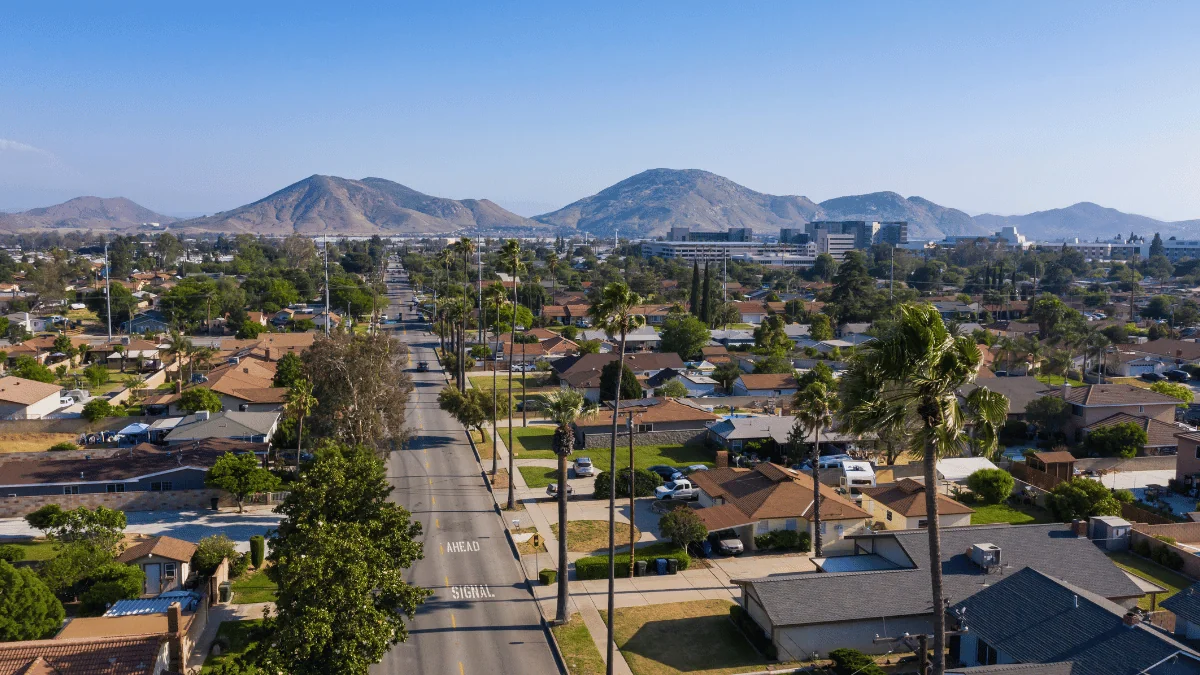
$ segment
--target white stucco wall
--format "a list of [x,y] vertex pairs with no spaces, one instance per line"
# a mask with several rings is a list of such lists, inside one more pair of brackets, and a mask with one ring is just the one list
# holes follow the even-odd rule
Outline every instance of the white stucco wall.
[[781,660],[807,660],[815,652],[825,657],[836,648],[853,648],[867,654],[879,655],[887,652],[895,646],[891,643],[874,643],[875,636],[899,636],[906,632],[914,634],[930,631],[932,626],[931,616],[895,618],[886,620],[876,619],[776,629],[774,642]]

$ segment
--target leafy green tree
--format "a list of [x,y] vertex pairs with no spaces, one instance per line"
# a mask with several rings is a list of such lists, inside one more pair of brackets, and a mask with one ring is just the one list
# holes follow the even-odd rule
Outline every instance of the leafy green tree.
[[[112,323],[115,329],[132,317],[139,300],[133,296],[131,291],[121,284],[113,282],[111,286],[112,297],[111,301],[112,315]],[[105,289],[101,288],[89,294],[84,300],[89,309],[96,314],[101,325],[107,324],[107,313],[109,304],[106,300]]]
[[839,323],[871,321],[876,318],[880,308],[880,294],[868,270],[863,254],[859,251],[851,251],[846,254],[833,279],[833,287],[830,291],[830,299],[825,308]]
[[107,399],[101,398],[95,398],[84,405],[81,415],[84,419],[90,422],[94,422],[107,417],[121,417],[126,415],[124,409],[118,406],[113,406]]
[[96,570],[114,561],[114,552],[110,549],[105,549],[87,542],[75,542],[59,546],[56,555],[41,565],[39,575],[50,590],[60,597],[69,601],[75,599],[89,587],[88,577]]
[[886,671],[879,667],[874,658],[857,650],[846,648],[841,648],[830,651],[829,656],[833,663],[833,675],[885,675]]
[[787,353],[793,345],[784,328],[785,324],[782,315],[771,315],[766,317],[754,331],[755,345],[769,354],[780,353]]
[[596,354],[600,353],[601,347],[601,342],[598,340],[586,340],[578,342],[578,351],[580,355],[592,354]]
[[797,381],[798,391],[802,390],[811,384],[819,382],[823,384],[827,389],[835,389],[837,385],[836,379],[834,378],[833,371],[825,362],[819,361],[811,369],[797,376]]
[[[614,399],[614,394],[618,377],[617,373],[622,370],[620,361],[614,360],[604,365],[601,370],[600,389],[600,401],[610,401]],[[624,364],[621,379],[620,399],[625,400],[636,400],[642,398],[642,389],[629,365]]]
[[1172,297],[1164,295],[1158,295],[1151,298],[1146,307],[1139,313],[1144,317],[1154,319],[1166,319],[1171,316]]
[[1070,405],[1059,396],[1047,395],[1035,399],[1026,405],[1026,419],[1038,427],[1043,434],[1051,436],[1062,432],[1070,418],[1071,410]]
[[224,490],[234,496],[241,514],[243,510],[244,500],[251,495],[274,491],[279,487],[279,479],[269,471],[261,466],[255,455],[251,453],[235,454],[228,452],[218,458],[208,471],[205,479],[206,485]]
[[0,559],[9,562],[18,562],[24,560],[26,556],[25,548],[14,544],[0,544]]
[[1121,513],[1120,503],[1109,488],[1096,481],[1084,478],[1073,478],[1055,485],[1049,497],[1051,508],[1060,522],[1089,518],[1095,516],[1115,516]]
[[1158,393],[1175,398],[1180,400],[1179,407],[1185,407],[1193,402],[1194,396],[1191,388],[1181,383],[1164,381],[1160,381],[1151,385],[1150,389]]
[[202,538],[197,544],[191,563],[200,577],[209,577],[215,572],[223,559],[230,559],[231,563],[239,555],[235,543],[223,533]]
[[30,356],[22,355],[15,358],[13,365],[9,370],[9,374],[13,376],[30,380],[47,383],[53,383],[55,380],[55,375],[51,369],[44,365],[39,363]]
[[181,410],[191,413],[199,411],[207,411],[211,413],[221,412],[223,406],[219,395],[211,389],[204,387],[194,387],[182,392],[178,405]]
[[141,567],[114,562],[101,566],[87,576],[88,588],[80,594],[82,613],[86,616],[96,616],[102,614],[111,604],[123,599],[135,599],[141,596],[145,585],[145,575]]
[[971,491],[983,502],[987,504],[997,504],[1003,502],[1011,495],[1015,482],[1014,476],[1003,469],[979,469],[968,476],[967,484]]
[[655,390],[655,396],[664,397],[679,398],[686,397],[688,393],[685,385],[677,379],[673,379],[663,385]]
[[81,542],[91,544],[106,550],[114,550],[122,538],[127,522],[125,512],[101,506],[91,509],[81,506],[71,510],[65,510],[56,504],[49,504],[27,515],[26,520],[31,526],[43,531],[50,540],[66,544]]
[[30,568],[16,568],[6,561],[0,560],[0,642],[26,641],[47,638],[58,631],[65,616],[63,605]]
[[369,449],[328,445],[307,472],[294,484],[287,499],[276,509],[284,516],[270,541],[268,576],[279,585],[275,616],[265,620],[272,638],[263,659],[271,668],[297,675],[322,675],[329,672],[364,675],[390,648],[408,637],[406,622],[432,592],[405,582],[405,570],[422,557],[421,527],[404,508],[388,499],[392,489],[383,464]]
[[753,370],[754,374],[785,374],[794,373],[794,367],[791,361],[786,354],[776,352],[756,361]]
[[1131,458],[1136,456],[1139,450],[1143,448],[1147,441],[1147,432],[1139,425],[1132,422],[1124,422],[1102,427],[1089,432],[1085,440],[1085,445],[1102,456]]
[[711,377],[717,381],[726,392],[731,391],[734,383],[743,373],[739,366],[735,363],[731,361],[718,364]]
[[351,335],[336,334],[329,338],[319,338],[302,356],[305,372],[321,376],[312,378],[312,394],[317,403],[305,421],[305,430],[310,428],[317,436],[379,447],[389,447],[405,437],[407,403],[412,386],[411,376],[404,371],[407,347],[388,335]]
[[263,332],[268,332],[268,328],[255,321],[246,320],[240,325],[235,333],[235,337],[239,339],[253,339],[258,338]]
[[83,369],[83,375],[90,385],[94,388],[98,388],[109,382],[110,377],[110,372],[106,365],[100,361],[95,361]]
[[686,508],[678,508],[670,511],[662,516],[659,522],[660,534],[669,539],[685,551],[689,545],[703,540],[707,534],[707,529],[694,509]]
[[303,364],[300,356],[293,352],[287,352],[276,362],[276,372],[274,377],[273,384],[278,387],[291,387],[295,381],[304,377],[304,373]]
[[711,333],[707,325],[699,319],[693,316],[682,314],[671,314],[666,320],[663,327],[661,348],[662,352],[675,352],[685,361],[692,361],[699,358],[702,348],[707,345],[711,338]]
[[818,342],[832,339],[834,336],[831,319],[828,315],[819,313],[811,316],[810,331],[810,338]]
[[439,407],[450,414],[461,424],[466,428],[478,430],[482,437],[484,424],[488,423],[492,410],[492,401],[489,395],[478,389],[469,389],[464,392],[460,390],[454,384],[444,386],[438,396]]

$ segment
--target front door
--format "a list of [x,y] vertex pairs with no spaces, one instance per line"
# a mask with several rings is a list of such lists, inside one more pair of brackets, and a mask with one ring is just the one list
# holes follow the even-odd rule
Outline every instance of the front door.
[[160,593],[161,564],[157,563],[143,565],[143,569],[145,573],[145,594],[150,595],[156,595]]

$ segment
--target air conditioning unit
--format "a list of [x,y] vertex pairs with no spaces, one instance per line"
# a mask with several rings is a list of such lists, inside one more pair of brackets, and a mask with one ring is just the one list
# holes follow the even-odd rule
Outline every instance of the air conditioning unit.
[[972,546],[969,552],[969,556],[972,561],[986,571],[998,567],[1001,563],[1001,550],[999,546],[989,543],[980,543]]

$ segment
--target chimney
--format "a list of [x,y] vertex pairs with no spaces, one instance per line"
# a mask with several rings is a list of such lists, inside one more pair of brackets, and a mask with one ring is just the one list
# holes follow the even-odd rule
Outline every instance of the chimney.
[[1133,627],[1137,625],[1141,622],[1141,615],[1130,611],[1123,616],[1123,624],[1128,627]]
[[1081,519],[1072,520],[1071,526],[1072,530],[1076,537],[1085,538],[1088,536],[1088,524],[1087,520]]
[[179,603],[172,603],[167,610],[168,630],[167,642],[168,646],[168,669],[174,672],[182,672],[185,665],[183,643],[184,634],[181,629],[180,613],[181,609]]
[[729,455],[728,451],[721,450],[716,452],[716,468],[728,468],[729,464]]
[[179,603],[175,602],[170,605],[167,612],[168,632],[172,634],[178,634],[180,630],[181,607]]
[[272,351],[271,346],[270,348],[269,346],[265,348],[265,357],[268,362],[271,361]]

